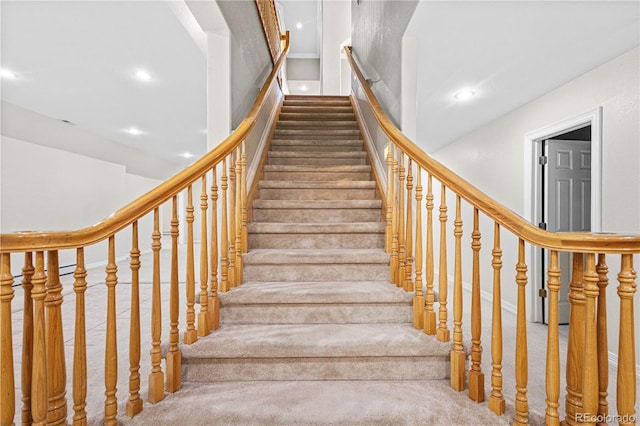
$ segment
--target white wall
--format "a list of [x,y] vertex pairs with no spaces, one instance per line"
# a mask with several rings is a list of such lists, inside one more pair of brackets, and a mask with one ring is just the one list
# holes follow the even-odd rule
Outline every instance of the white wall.
[[[127,173],[125,166],[53,148],[42,146],[3,135],[1,144],[0,173],[0,232],[5,233],[28,230],[54,231],[75,230],[97,223],[156,185],[161,181]],[[87,249],[87,263],[103,260],[106,252],[101,249]],[[122,247],[118,238],[118,256],[126,255],[130,248],[128,237],[122,239]],[[64,252],[60,263],[75,263],[73,253]]]
[[341,95],[341,44],[351,36],[351,3],[347,1],[323,1],[322,6],[322,58],[321,89],[323,95]]
[[[457,140],[433,154],[436,158],[493,198],[519,214],[524,216],[524,199],[532,194],[523,194],[524,180],[531,178],[524,175],[524,135],[557,122],[602,106],[603,113],[602,194],[602,231],[640,234],[640,170],[638,166],[640,158],[640,90],[639,53],[640,49],[636,48],[522,107]],[[620,267],[619,256],[608,256],[610,284],[608,288],[609,338],[611,352],[617,353],[618,304],[616,276]],[[507,303],[516,304],[515,267],[517,258],[516,239],[510,236],[508,242],[503,235],[503,297]],[[482,289],[491,292],[490,248],[492,243],[492,222],[484,220],[482,229],[483,245]],[[464,217],[464,259],[470,259],[469,238],[471,224],[469,208]],[[464,282],[470,282],[470,270],[464,272]],[[449,232],[448,246],[453,248],[453,238]],[[639,260],[637,255],[634,263],[637,270]],[[636,341],[640,349],[640,337]],[[531,289],[532,283],[526,288]]]
[[353,52],[362,65],[361,69],[366,78],[372,80],[371,87],[378,100],[392,120],[398,125],[401,121],[401,75],[402,58],[401,39],[419,2],[415,0],[393,1],[370,1],[364,0],[359,3],[351,1],[352,37]]

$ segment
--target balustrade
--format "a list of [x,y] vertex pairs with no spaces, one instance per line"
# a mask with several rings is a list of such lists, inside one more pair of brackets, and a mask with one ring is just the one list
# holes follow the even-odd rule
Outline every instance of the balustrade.
[[[144,409],[141,372],[142,344],[149,344],[148,358],[142,361],[150,363],[146,397],[149,403],[156,404],[164,399],[165,392],[178,392],[181,387],[181,344],[192,344],[219,327],[220,307],[217,291],[227,291],[242,283],[242,256],[247,250],[247,222],[249,215],[247,188],[247,136],[254,130],[261,134],[265,131],[256,127],[256,118],[267,103],[269,91],[279,90],[278,74],[289,48],[288,34],[283,37],[282,51],[256,101],[237,131],[202,158],[175,176],[95,225],[72,232],[27,232],[0,235],[0,374],[0,425],[13,425],[16,420],[16,391],[21,405],[19,416],[22,424],[62,424],[87,425],[87,418],[97,416],[95,400],[88,401],[88,352],[95,349],[95,339],[88,346],[88,323],[95,334],[95,316],[104,316],[104,346],[98,345],[98,351],[104,351],[104,423],[110,425],[118,423],[118,360],[119,348],[118,332],[122,332],[116,301],[126,297],[130,311],[128,329],[129,374],[124,379],[129,388],[122,392],[125,415],[133,418]],[[128,259],[131,274],[130,293],[124,294],[119,281],[116,241],[129,232],[131,244]],[[72,249],[75,253],[72,298],[63,295],[59,263],[60,252]],[[93,257],[99,250],[99,242],[107,243],[103,256],[106,261],[105,275],[92,273],[85,265],[85,251],[89,246]],[[196,258],[194,185],[199,183],[200,187],[199,296],[196,292]],[[149,256],[148,265],[151,271],[150,301],[142,299],[140,272],[145,254]],[[166,205],[170,210],[170,230],[167,247],[163,249],[161,213]],[[14,277],[21,275],[22,306],[12,311],[14,300]],[[163,309],[168,309],[167,352],[163,355]],[[182,232],[186,236],[184,268],[184,278],[180,276],[180,251],[184,250],[178,239]],[[23,253],[24,263],[19,271],[10,269],[13,253]],[[169,278],[162,276],[161,259],[168,252]],[[74,341],[69,362],[65,355],[65,339]],[[72,364],[71,391],[67,391],[67,366]],[[16,344],[22,345],[20,359],[15,363],[14,350]],[[14,365],[20,365],[20,383],[16,386]],[[179,197],[186,197],[184,212],[178,212]],[[179,214],[185,214],[186,229],[180,229]],[[140,235],[144,225],[152,225],[150,235]],[[67,399],[72,401],[73,412],[68,415]],[[87,312],[92,309],[101,301],[102,305],[98,312]],[[20,342],[14,342],[15,331],[20,335]],[[63,314],[70,311],[72,315],[64,321]],[[16,323],[21,324],[21,330],[12,330]],[[169,281],[167,294],[162,283]],[[141,318],[143,312],[149,312],[148,319]],[[186,297],[180,302],[181,290]]]
[[[530,420],[528,322],[527,308],[531,294],[526,251],[544,249],[549,262],[546,274],[548,323],[546,341],[545,386],[546,394],[544,415],[546,425],[616,422],[635,425],[636,373],[634,298],[636,291],[636,273],[633,266],[635,255],[640,253],[640,236],[609,235],[585,233],[552,233],[540,229],[503,207],[426,154],[396,128],[376,99],[354,60],[350,48],[346,48],[346,55],[355,76],[354,87],[358,102],[368,102],[376,123],[368,134],[387,136],[386,174],[377,185],[385,189],[385,249],[390,258],[390,282],[410,292],[413,284],[413,325],[441,342],[450,342],[451,389],[462,391],[468,387],[469,398],[477,402],[485,401],[484,374],[482,370],[482,297],[491,305],[491,335],[488,349],[491,356],[490,392],[487,396],[488,408],[499,416],[506,412],[504,376],[510,375],[515,384],[513,400],[514,424],[528,424]],[[607,309],[613,309],[614,301],[607,300],[608,272],[606,256],[621,256],[618,292],[619,313],[616,394],[617,418],[611,416],[609,406],[609,358]],[[483,269],[480,217],[485,215],[493,224],[494,231],[490,262],[493,278],[492,286],[481,283]],[[568,332],[566,362],[562,362],[559,318],[561,283],[561,275],[569,282],[570,323]],[[515,371],[503,370],[503,305],[514,308],[515,341],[509,339],[507,350],[515,356]],[[515,262],[515,278],[506,283],[510,291],[503,291],[503,253],[506,261]],[[425,198],[426,226],[422,221],[422,171],[427,177]],[[473,227],[468,238],[463,232],[463,218],[467,213],[473,218]],[[573,259],[572,270],[560,270],[561,259],[567,255]],[[454,224],[448,226],[449,202],[455,198]],[[439,227],[434,227],[435,196],[439,196]],[[463,336],[462,318],[470,318],[470,336]],[[452,290],[452,326],[450,330],[448,297]],[[566,396],[561,393],[561,376],[566,375]],[[462,243],[470,239],[471,252],[463,252]],[[508,245],[502,246],[501,234],[508,234]],[[462,346],[465,337],[471,340],[470,350]],[[415,175],[415,210],[411,202]],[[360,118],[366,127],[371,127],[372,120]],[[382,168],[375,172],[376,177],[385,175]],[[502,302],[505,297],[514,299],[508,304]],[[466,290],[470,293],[470,300],[462,296]],[[439,247],[434,247],[434,238],[439,238]],[[432,191],[440,183],[439,195]],[[470,253],[470,258],[463,258],[463,253]],[[423,293],[423,277],[427,284]]]

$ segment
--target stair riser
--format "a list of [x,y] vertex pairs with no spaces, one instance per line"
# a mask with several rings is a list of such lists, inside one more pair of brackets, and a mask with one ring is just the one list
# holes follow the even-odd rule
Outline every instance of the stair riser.
[[362,144],[353,145],[351,144],[346,144],[342,145],[336,144],[289,144],[283,145],[272,143],[271,148],[272,151],[284,151],[307,152],[352,152],[357,151],[361,152],[363,148]]
[[377,222],[381,220],[381,209],[376,208],[370,209],[266,209],[259,209],[253,208],[253,220],[257,222],[277,222],[292,223],[296,222],[307,223],[328,223],[337,222],[341,223],[350,222]]
[[337,114],[335,113],[342,114],[346,113],[353,114],[353,110],[351,106],[304,106],[284,105],[280,113],[289,114],[287,113],[298,114]]
[[375,199],[375,190],[371,189],[260,189],[260,198],[272,200],[347,200],[370,199]]
[[339,324],[362,323],[408,323],[412,321],[412,307],[405,304],[361,304],[311,305],[307,304],[291,305],[237,305],[221,307],[221,323],[226,324],[321,324],[334,323]]
[[352,107],[350,101],[342,101],[338,100],[332,101],[323,101],[319,102],[317,101],[291,100],[287,100],[283,103],[283,107],[313,107],[315,108],[322,107],[349,108],[352,112]]
[[314,129],[310,130],[306,129],[302,130],[282,129],[276,129],[274,137],[278,139],[304,139],[302,140],[317,139],[329,140],[334,139],[344,139],[346,138],[356,140],[360,138],[360,134],[359,130],[343,129],[334,130],[330,129]]
[[244,264],[243,277],[245,281],[265,282],[266,281],[284,281],[288,282],[299,281],[346,281],[353,280],[355,276],[360,280],[376,280],[383,276],[389,276],[389,268],[388,264],[324,264]]
[[287,171],[264,171],[264,178],[267,180],[279,180],[284,181],[288,180],[293,181],[329,181],[336,180],[361,181],[370,179],[370,172],[313,172],[307,171],[303,172]]
[[358,125],[356,121],[342,120],[344,121],[329,121],[307,120],[287,120],[285,121],[279,121],[276,128],[279,130],[296,130],[319,131],[325,131],[329,129],[335,130],[338,129],[358,129]]
[[355,358],[316,358],[222,359],[191,360],[186,358],[182,359],[183,373],[182,382],[250,381],[317,380],[435,380],[448,378],[450,373],[450,364],[447,357],[357,357]]
[[311,165],[366,165],[366,161],[365,158],[350,157],[336,158],[324,158],[302,157],[269,157],[269,164],[274,165],[304,165],[302,166]]
[[253,234],[249,233],[248,240],[250,249],[259,249],[263,248],[278,249],[328,249],[337,248],[341,249],[372,248],[383,248],[385,240],[383,233],[315,234]]
[[315,121],[332,120],[330,121],[339,120],[355,120],[355,114],[347,112],[343,113],[320,113],[310,114],[302,113],[286,112],[282,112],[279,117],[280,122],[291,121],[306,120],[311,121],[311,120]]

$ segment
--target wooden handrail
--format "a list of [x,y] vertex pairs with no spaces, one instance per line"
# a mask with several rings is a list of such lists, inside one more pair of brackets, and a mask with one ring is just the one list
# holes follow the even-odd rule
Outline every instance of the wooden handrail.
[[83,247],[102,241],[139,219],[168,200],[210,170],[212,166],[220,162],[242,143],[254,126],[259,112],[267,96],[269,89],[275,80],[289,50],[289,31],[283,37],[286,46],[274,66],[251,109],[235,131],[215,148],[188,167],[150,191],[113,213],[109,217],[94,225],[73,231],[51,232],[20,232],[9,234],[0,234],[0,253],[15,252],[56,250]]
[[640,235],[599,234],[593,233],[556,233],[543,230],[533,225],[511,210],[489,197],[477,188],[431,157],[403,134],[399,130],[388,117],[376,98],[354,60],[350,46],[346,46],[345,50],[347,58],[352,69],[363,89],[378,124],[391,141],[413,160],[417,164],[455,193],[477,208],[505,228],[523,240],[529,243],[546,249],[587,253],[640,253]]

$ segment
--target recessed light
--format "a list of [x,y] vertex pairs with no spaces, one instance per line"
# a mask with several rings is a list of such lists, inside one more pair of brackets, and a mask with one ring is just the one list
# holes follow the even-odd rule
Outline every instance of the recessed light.
[[195,155],[189,152],[184,152],[186,153],[181,154],[181,156],[188,159],[191,158],[195,157]]
[[303,25],[301,22],[297,22],[296,24],[296,28],[298,29],[302,29]]
[[138,136],[143,134],[146,133],[137,128],[133,127],[125,129],[125,132],[131,134],[129,135]]
[[300,90],[304,92],[308,91],[308,89],[307,85],[302,85],[301,87],[300,85]]
[[15,79],[18,77],[18,74],[8,69],[4,68],[1,69],[1,74],[2,78]]
[[457,92],[454,96],[454,98],[461,101],[465,101],[470,99],[475,96],[475,92],[471,90],[464,90]]
[[135,76],[138,80],[143,81],[147,81],[151,80],[151,76],[147,71],[143,70],[137,70],[135,74]]

